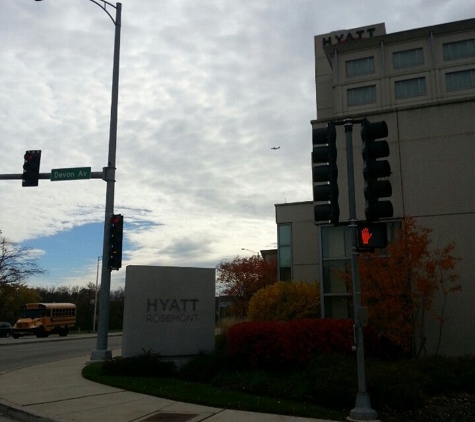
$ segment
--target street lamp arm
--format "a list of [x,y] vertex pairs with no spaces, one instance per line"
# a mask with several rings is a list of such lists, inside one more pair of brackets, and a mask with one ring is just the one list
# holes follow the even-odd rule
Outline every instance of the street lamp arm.
[[[116,6],[109,2],[104,0],[98,0],[100,1],[93,0],[89,0],[105,11],[110,18],[114,24],[114,25],[118,25],[117,21],[112,16],[107,9],[107,6],[109,6],[117,10],[117,6]],[[34,0],[37,1],[43,1],[41,0]],[[102,3],[101,5],[99,2],[99,1]]]
[[116,6],[109,2],[104,0],[100,0],[100,1],[102,4],[99,3],[99,1],[93,0],[88,0],[95,4],[99,7],[105,11],[115,25],[117,25],[117,22],[109,12],[107,9],[107,6],[109,6],[117,10],[117,6]]

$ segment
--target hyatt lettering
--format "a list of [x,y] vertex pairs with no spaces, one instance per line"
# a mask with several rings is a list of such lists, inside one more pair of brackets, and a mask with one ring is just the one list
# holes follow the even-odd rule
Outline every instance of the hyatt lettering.
[[147,299],[147,309],[146,322],[194,322],[198,321],[197,306],[199,299],[193,299],[159,298],[157,299]]
[[159,311],[168,312],[174,311],[181,312],[186,312],[190,311],[195,312],[196,310],[196,305],[199,300],[197,299],[147,299],[147,312],[153,311],[155,312]]
[[[345,33],[338,35],[334,35],[334,39],[337,44],[349,41],[363,39],[363,36],[366,32],[368,36],[367,38],[373,37],[373,33],[376,28],[366,28],[368,29],[356,30],[354,36],[351,32]],[[333,44],[331,35],[326,38],[322,38],[323,47]]]

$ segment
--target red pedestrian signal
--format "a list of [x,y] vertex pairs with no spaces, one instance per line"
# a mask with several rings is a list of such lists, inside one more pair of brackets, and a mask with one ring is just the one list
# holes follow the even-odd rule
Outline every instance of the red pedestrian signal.
[[372,251],[376,248],[385,248],[388,242],[387,233],[387,227],[386,223],[358,223],[358,248],[361,252]]

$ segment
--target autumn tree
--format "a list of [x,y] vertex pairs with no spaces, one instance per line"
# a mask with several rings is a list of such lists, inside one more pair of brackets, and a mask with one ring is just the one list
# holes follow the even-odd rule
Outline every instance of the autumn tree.
[[261,289],[277,282],[277,259],[264,260],[259,254],[247,258],[243,258],[238,256],[231,261],[224,260],[217,265],[218,275],[218,281],[224,288],[223,293],[233,298],[232,308],[231,310],[233,315],[239,318],[246,318],[249,302],[255,293]]
[[18,319],[20,307],[25,303],[34,302],[40,302],[40,297],[36,290],[18,283],[11,284],[7,283],[2,283],[0,286],[0,312],[1,320],[9,322],[13,324]]
[[[401,228],[394,241],[389,244],[383,254],[378,250],[373,253],[362,253],[359,257],[362,303],[369,308],[369,320],[378,333],[392,343],[401,347],[418,357],[425,350],[426,338],[426,321],[428,316],[435,318],[439,327],[439,334],[436,349],[437,354],[440,345],[443,326],[446,320],[445,310],[448,295],[461,289],[455,269],[458,259],[453,254],[456,245],[452,242],[441,248],[431,248],[431,229],[418,226],[414,218],[407,218],[402,221]],[[439,300],[434,304],[437,295]]]

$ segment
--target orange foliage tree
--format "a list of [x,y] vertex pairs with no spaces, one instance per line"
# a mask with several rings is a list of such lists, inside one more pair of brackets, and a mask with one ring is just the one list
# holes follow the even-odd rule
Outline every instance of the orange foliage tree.
[[[359,255],[359,264],[361,283],[361,296],[363,305],[368,306],[371,326],[392,343],[412,352],[417,358],[425,349],[426,338],[425,325],[427,315],[434,317],[439,325],[439,334],[435,353],[437,354],[441,340],[443,326],[446,320],[445,312],[447,296],[451,293],[461,290],[461,285],[457,284],[458,276],[454,271],[458,259],[453,254],[455,246],[454,241],[441,248],[431,249],[431,229],[418,226],[414,218],[407,218],[402,221],[401,228],[395,240],[388,245],[383,256],[378,249],[375,253],[364,253]],[[442,296],[436,307],[433,302],[437,295]]]
[[224,286],[223,293],[232,297],[233,301],[231,307],[231,311],[233,315],[239,318],[244,318],[247,314],[249,302],[253,295],[261,289],[277,282],[277,259],[264,260],[259,255],[256,255],[246,258],[237,257],[230,261],[225,260],[217,265],[218,275],[218,282]]

